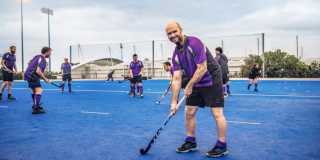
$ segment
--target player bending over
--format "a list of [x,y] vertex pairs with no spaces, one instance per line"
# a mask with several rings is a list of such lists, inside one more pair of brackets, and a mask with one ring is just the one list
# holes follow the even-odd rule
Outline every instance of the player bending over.
[[114,74],[115,70],[112,70],[108,75],[108,79],[105,81],[108,82],[109,80],[110,78],[113,82],[113,78],[112,75]]
[[51,48],[47,47],[43,47],[40,55],[36,55],[30,62],[24,74],[24,81],[28,81],[29,87],[30,89],[31,87],[31,93],[32,99],[34,103],[32,107],[33,109],[32,113],[34,114],[38,114],[45,113],[44,109],[39,105],[40,103],[42,91],[41,82],[40,84],[40,79],[45,79],[43,80],[47,83],[51,83],[50,82],[43,74],[44,71],[46,67],[46,58],[49,58],[51,54]]

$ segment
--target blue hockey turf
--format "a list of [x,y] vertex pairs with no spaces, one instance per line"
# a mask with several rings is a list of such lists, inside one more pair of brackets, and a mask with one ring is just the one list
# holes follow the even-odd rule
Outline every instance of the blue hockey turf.
[[[184,106],[180,107],[179,113],[171,119],[146,155],[140,155],[139,150],[146,147],[162,123],[170,113],[171,94],[169,93],[158,106],[155,102],[160,99],[168,84],[169,80],[150,80],[143,81],[144,91],[144,98],[137,97],[132,98],[125,92],[129,91],[129,82],[122,83],[99,81],[72,81],[72,87],[75,93],[62,92],[53,85],[42,83],[44,89],[41,101],[46,113],[39,115],[33,115],[31,107],[32,103],[30,91],[26,82],[13,82],[12,95],[19,99],[15,101],[6,101],[0,102],[0,159],[66,159],[70,160],[89,159],[205,159],[207,151],[212,149],[217,139],[216,125],[209,108],[199,109],[196,116],[197,120],[196,136],[198,143],[199,151],[187,153],[177,153],[176,149],[182,145],[186,137],[184,118]],[[226,99],[224,112],[227,122],[227,139],[229,155],[218,159],[283,159],[287,160],[296,159],[320,159],[320,81],[261,81],[258,86],[259,92],[253,92],[254,85],[247,91],[248,81],[231,81],[231,95]],[[8,91],[4,90],[3,96],[6,100]],[[68,88],[66,84],[66,92]]]

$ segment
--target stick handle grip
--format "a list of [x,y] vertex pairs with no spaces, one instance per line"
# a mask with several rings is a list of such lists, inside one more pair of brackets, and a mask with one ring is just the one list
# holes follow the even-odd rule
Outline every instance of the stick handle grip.
[[[179,109],[180,105],[182,104],[185,99],[185,97],[184,95],[177,105],[177,109]],[[171,118],[173,116],[173,112],[172,111],[168,117],[169,118]]]

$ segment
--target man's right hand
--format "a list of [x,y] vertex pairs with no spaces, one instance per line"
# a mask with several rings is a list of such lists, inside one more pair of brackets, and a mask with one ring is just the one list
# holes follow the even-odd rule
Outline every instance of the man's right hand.
[[175,104],[171,104],[171,111],[173,114],[174,115],[178,112],[177,103],[173,103]]
[[46,78],[44,78],[44,81],[49,84],[51,82]]

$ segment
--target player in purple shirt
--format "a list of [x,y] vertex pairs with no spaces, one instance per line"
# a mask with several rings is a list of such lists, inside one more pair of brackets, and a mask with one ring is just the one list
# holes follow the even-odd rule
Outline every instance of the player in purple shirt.
[[44,109],[39,105],[41,98],[42,90],[40,81],[41,77],[46,83],[50,83],[50,82],[43,74],[44,71],[46,67],[46,59],[44,58],[49,58],[51,54],[52,49],[48,47],[43,47],[41,51],[41,55],[37,55],[30,61],[28,66],[24,74],[24,81],[28,81],[29,87],[30,89],[31,87],[31,93],[34,104],[32,113],[34,114],[38,114],[45,113]]
[[176,45],[172,58],[173,69],[174,71],[172,82],[172,95],[171,110],[175,115],[177,112],[177,102],[181,86],[182,68],[191,79],[184,90],[184,96],[186,97],[185,118],[187,137],[184,144],[179,149],[178,147],[177,152],[184,153],[197,150],[198,149],[195,134],[196,120],[195,115],[199,107],[209,106],[217,125],[218,139],[214,148],[206,153],[207,156],[212,157],[217,157],[228,154],[226,138],[226,121],[223,112],[224,103],[222,82],[220,66],[208,49],[197,37],[183,36],[183,30],[177,22],[171,22],[166,27],[166,32],[168,39]]
[[14,73],[16,76],[17,72],[16,61],[15,51],[16,53],[16,48],[15,46],[11,46],[9,52],[5,53],[2,57],[1,63],[2,67],[3,83],[1,86],[0,93],[0,101],[3,101],[2,94],[3,91],[8,84],[7,91],[8,89],[8,95],[7,100],[15,100],[17,99],[12,96],[11,95],[11,88],[14,77]]
[[[190,79],[183,70],[182,72],[183,72],[182,78],[181,87],[183,90],[187,85],[190,80]],[[164,61],[163,66],[166,71],[170,71],[170,72],[173,77],[174,72],[173,67],[172,67],[170,62],[165,62]],[[169,91],[172,87],[172,78],[169,84],[170,86],[169,90],[166,90],[166,92],[170,92]]]
[[138,58],[137,54],[134,54],[133,56],[133,60],[130,64],[130,68],[129,68],[131,80],[130,79],[131,85],[132,96],[130,97],[135,97],[135,84],[137,83],[138,92],[140,93],[140,97],[143,98],[143,94],[142,77],[142,72],[144,71],[144,67],[142,62],[138,60]]
[[68,58],[66,58],[64,59],[65,63],[62,63],[61,68],[61,72],[63,76],[62,79],[63,79],[62,86],[62,91],[60,92],[64,93],[64,89],[65,83],[68,79],[68,85],[69,91],[70,93],[74,93],[71,89],[71,80],[72,82],[71,73],[71,66],[77,65],[81,63],[77,62],[79,63],[70,63],[68,62]]

